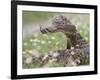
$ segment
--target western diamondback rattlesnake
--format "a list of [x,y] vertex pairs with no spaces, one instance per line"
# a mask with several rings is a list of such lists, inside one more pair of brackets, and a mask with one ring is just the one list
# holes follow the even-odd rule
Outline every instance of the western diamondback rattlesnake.
[[39,65],[39,67],[46,67],[50,66],[48,64],[52,62],[55,64],[58,63],[56,64],[60,64],[64,66],[70,66],[85,65],[89,64],[89,52],[90,54],[89,49],[90,49],[89,47],[89,43],[85,41],[83,37],[80,34],[76,28],[76,26],[71,23],[66,17],[62,15],[57,15],[59,16],[56,16],[53,18],[51,27],[50,27],[43,29],[42,25],[40,28],[40,31],[44,34],[50,33],[61,32],[65,34],[67,38],[66,39],[68,43],[67,45],[66,43],[67,47],[67,48],[63,50],[61,50],[51,51],[46,54],[41,54],[35,51],[34,51],[31,53],[23,55],[23,59],[27,61],[27,63],[30,63],[31,60],[37,62]]
[[[90,51],[89,53],[90,50],[89,43],[85,41],[78,31],[76,30],[76,26],[71,23],[66,17],[62,15],[57,15],[59,16],[55,16],[52,21],[52,25],[51,26],[53,27],[47,27],[49,28],[42,29],[42,27],[40,27],[40,31],[44,34],[49,33],[59,32],[63,32],[66,36],[67,37],[68,45],[67,43],[68,46],[66,50],[60,50],[56,51],[59,55],[56,57],[59,63],[68,64],[71,62],[73,63],[73,61],[76,65],[78,64],[82,64],[86,65],[84,64],[89,64],[89,55]],[[56,52],[52,52],[52,55],[56,54],[54,53]],[[74,49],[71,49],[72,48]],[[71,54],[72,53],[74,54]]]

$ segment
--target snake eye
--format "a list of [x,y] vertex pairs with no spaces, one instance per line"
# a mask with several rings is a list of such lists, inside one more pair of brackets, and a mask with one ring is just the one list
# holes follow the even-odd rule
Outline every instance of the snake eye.
[[45,31],[44,29],[41,28],[43,27],[40,27],[41,34],[42,32],[44,35]]
[[42,29],[42,27],[40,27],[40,30],[42,34],[44,34],[50,32],[49,29],[45,28],[47,29]]

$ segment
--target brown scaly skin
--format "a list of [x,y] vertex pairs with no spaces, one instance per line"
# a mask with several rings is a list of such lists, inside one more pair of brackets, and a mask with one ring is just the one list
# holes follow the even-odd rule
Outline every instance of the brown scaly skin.
[[[54,17],[54,19],[52,21],[52,27],[47,27],[49,28],[42,29],[42,27],[40,27],[40,31],[44,34],[48,33],[61,32],[65,34],[67,38],[67,40],[69,44],[66,45],[69,45],[65,51],[64,53],[61,49],[60,53],[64,54],[65,53],[69,53],[69,51],[73,51],[75,54],[76,56],[76,53],[81,52],[79,54],[82,56],[78,58],[80,58],[79,61],[80,59],[80,64],[89,64],[89,43],[86,42],[81,36],[76,29],[76,25],[75,27],[65,16],[61,15]],[[75,49],[71,50],[71,48],[72,47]],[[73,57],[71,58],[74,58],[74,54]],[[66,56],[66,55],[67,54],[63,55]]]
[[[78,31],[76,30],[76,27],[74,25],[71,24],[71,22],[69,22],[69,20],[67,20],[67,18],[64,16],[61,15],[60,16],[54,17],[54,19],[52,23],[52,25],[53,27],[49,27],[45,29],[41,29],[41,27],[40,27],[40,31],[45,34],[45,33],[55,33],[55,32],[61,32],[65,34],[67,38],[69,38],[69,41],[70,41],[70,46],[72,46],[72,47],[78,47],[79,46],[79,47],[82,47],[83,45],[88,44],[86,41],[81,37],[81,35],[78,33]],[[57,20],[57,18],[59,19],[62,19],[62,20]],[[64,22],[63,20],[65,20]],[[62,18],[65,18],[65,19]],[[66,20],[66,23],[65,23]],[[63,24],[60,24],[63,23]],[[54,24],[54,23],[56,23]],[[59,18],[58,17],[59,17]],[[61,21],[62,21],[62,22]],[[68,22],[67,21],[68,21]]]

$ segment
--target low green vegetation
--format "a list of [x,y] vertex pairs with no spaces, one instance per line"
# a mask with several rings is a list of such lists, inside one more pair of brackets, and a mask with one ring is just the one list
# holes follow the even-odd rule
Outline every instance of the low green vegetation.
[[48,34],[44,34],[38,33],[40,34],[36,33],[33,35],[29,37],[24,40],[23,41],[23,51],[30,52],[28,51],[35,50],[43,54],[48,52],[49,51],[60,50],[58,49],[62,50],[60,49],[65,49],[67,45],[66,46],[67,43],[66,38],[64,34],[60,32],[56,32],[58,33]]
[[[28,36],[22,40],[24,41],[22,43],[23,55],[24,53],[26,54],[30,53],[35,50],[36,51],[41,54],[45,54],[49,52],[50,51],[61,50],[66,48],[67,47],[66,43],[67,44],[66,38],[64,34],[60,32],[56,32],[58,33],[54,33],[50,34],[52,33],[47,34],[35,33],[32,35]],[[83,37],[88,43],[89,41],[89,15],[87,14],[79,14],[65,13],[67,14],[63,13],[65,15],[66,15],[71,22],[76,25],[78,30]],[[24,11],[23,14],[23,24],[28,24],[32,22],[34,23],[40,21],[46,21],[52,17],[56,14],[59,14],[57,13],[41,12]],[[23,68],[36,68],[40,67],[38,63],[38,62],[31,61],[31,60],[30,58],[28,63],[28,59],[26,64],[25,60],[26,62],[26,60],[23,59]],[[54,67],[61,66],[63,65],[57,64],[52,63],[48,64],[50,67]],[[23,27],[24,29],[24,26]]]

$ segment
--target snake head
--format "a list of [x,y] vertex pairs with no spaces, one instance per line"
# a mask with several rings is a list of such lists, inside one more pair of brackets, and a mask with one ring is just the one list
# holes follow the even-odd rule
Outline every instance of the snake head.
[[41,25],[40,27],[40,31],[44,34],[48,33],[61,32],[65,33],[67,35],[70,33],[75,33],[76,31],[76,27],[73,25],[72,24],[66,17],[62,15],[57,15],[59,16],[56,16],[53,18],[51,27],[48,27],[43,29]]
[[40,26],[40,30],[42,34],[52,33],[57,32],[58,29],[54,27],[43,28],[41,27]]

